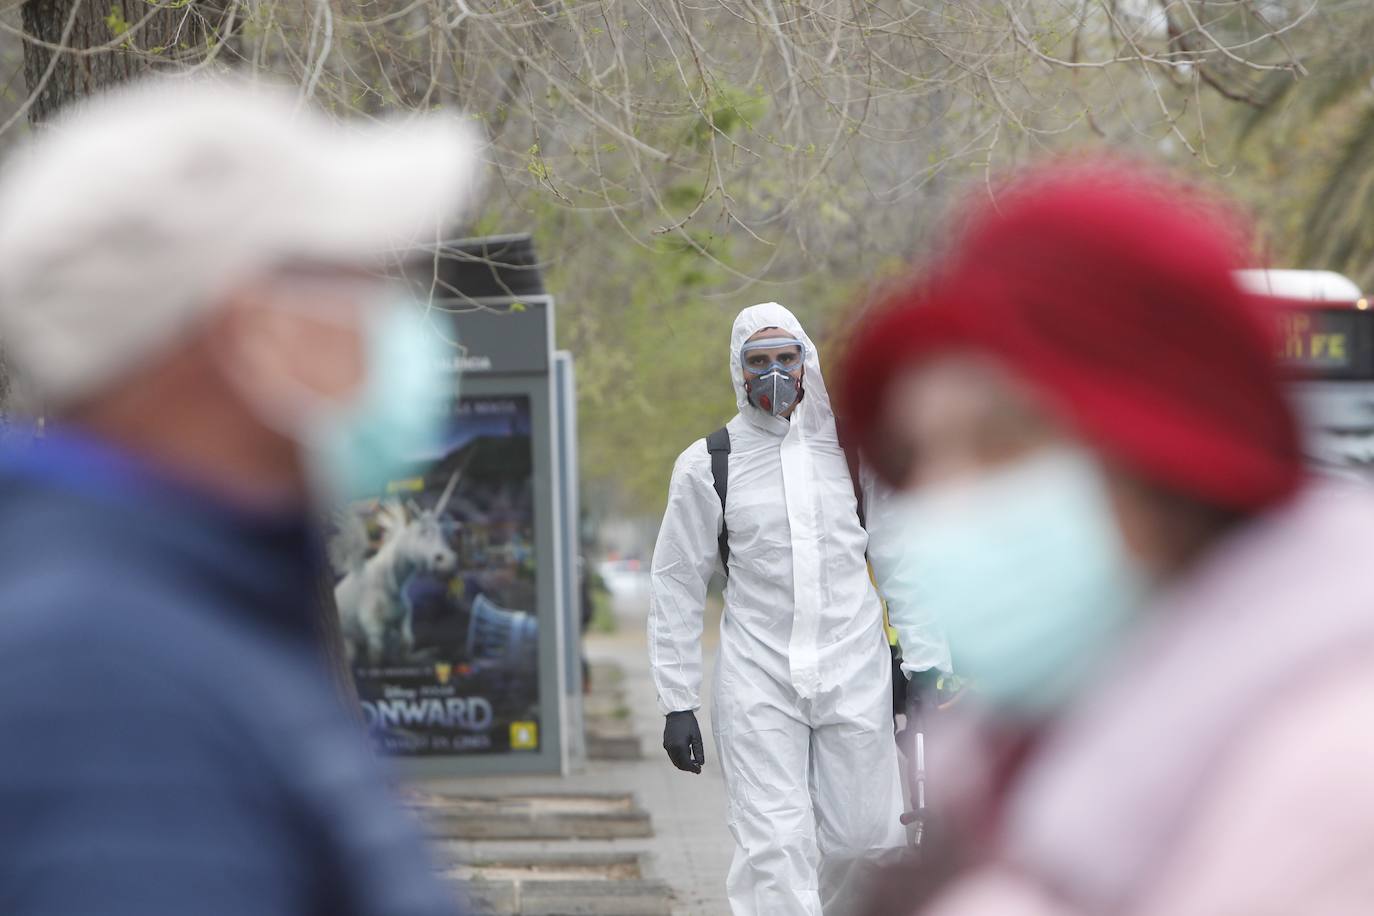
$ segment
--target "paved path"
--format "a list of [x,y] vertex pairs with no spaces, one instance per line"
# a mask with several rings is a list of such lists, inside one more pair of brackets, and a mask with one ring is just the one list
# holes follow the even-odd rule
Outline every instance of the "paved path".
[[[590,761],[568,777],[493,776],[429,781],[424,787],[459,793],[492,794],[541,792],[631,792],[652,817],[653,838],[594,841],[510,841],[454,842],[452,849],[464,858],[478,851],[484,854],[569,851],[574,844],[578,853],[642,853],[646,876],[664,881],[674,890],[676,916],[729,916],[723,887],[734,844],[725,825],[725,800],[715,747],[709,729],[709,709],[700,721],[705,732],[707,764],[700,776],[676,771],[661,750],[662,721],[648,669],[645,641],[645,596],[629,594],[616,604],[620,625],[617,634],[588,637],[588,654],[593,662],[605,661],[623,670],[625,698],[645,752],[644,759],[629,761]],[[709,685],[718,625],[718,612],[707,623],[707,681]]]

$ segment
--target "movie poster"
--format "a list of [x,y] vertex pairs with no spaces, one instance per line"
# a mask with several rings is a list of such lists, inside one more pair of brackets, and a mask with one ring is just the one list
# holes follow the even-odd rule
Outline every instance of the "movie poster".
[[540,742],[533,473],[530,402],[527,397],[464,397],[454,402],[443,455],[424,472],[393,483],[376,499],[356,504],[339,519],[330,546],[337,577],[335,593],[345,642],[368,725],[381,749],[397,755],[457,755],[538,751]]

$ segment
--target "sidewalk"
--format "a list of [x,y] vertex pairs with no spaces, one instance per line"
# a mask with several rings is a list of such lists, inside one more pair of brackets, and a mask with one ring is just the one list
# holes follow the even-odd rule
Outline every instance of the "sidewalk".
[[[734,845],[725,824],[726,811],[724,789],[709,725],[709,708],[700,717],[706,743],[706,766],[700,776],[674,770],[661,749],[662,721],[648,667],[645,633],[646,598],[631,595],[616,606],[620,629],[614,634],[587,637],[587,654],[593,664],[606,663],[622,669],[624,701],[644,752],[643,760],[589,761],[569,776],[495,776],[429,780],[418,785],[419,790],[487,796],[538,793],[629,793],[650,816],[653,836],[637,839],[578,840],[516,840],[448,841],[447,851],[463,861],[486,857],[572,854],[638,856],[646,878],[658,879],[672,888],[674,916],[728,916],[724,885]],[[709,685],[717,634],[716,621],[707,620],[705,649]]]

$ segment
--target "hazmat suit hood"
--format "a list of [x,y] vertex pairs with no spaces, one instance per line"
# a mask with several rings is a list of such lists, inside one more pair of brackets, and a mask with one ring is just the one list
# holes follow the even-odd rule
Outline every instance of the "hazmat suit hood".
[[[730,372],[740,415],[756,426],[786,432],[790,423],[800,423],[805,434],[834,433],[834,416],[815,346],[792,312],[778,303],[770,302],[744,308],[736,318],[732,329],[730,348]],[[786,336],[794,337],[805,344],[804,371],[802,382],[803,397],[793,412],[791,420],[773,416],[749,403],[742,376],[741,349],[749,338],[761,330],[776,326]]]

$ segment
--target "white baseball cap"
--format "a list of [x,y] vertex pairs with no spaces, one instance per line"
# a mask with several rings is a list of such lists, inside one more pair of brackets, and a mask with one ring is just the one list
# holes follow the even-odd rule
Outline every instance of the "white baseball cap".
[[283,89],[219,75],[149,79],[79,104],[16,151],[0,172],[0,345],[37,397],[51,407],[82,400],[188,333],[231,287],[291,261],[367,266],[440,240],[476,194],[480,146],[453,114],[432,113],[397,121],[336,123]]

